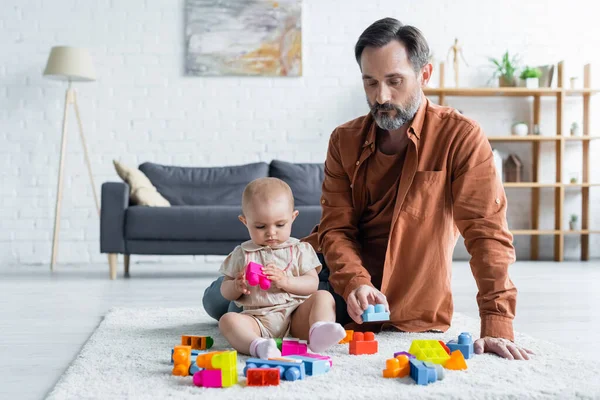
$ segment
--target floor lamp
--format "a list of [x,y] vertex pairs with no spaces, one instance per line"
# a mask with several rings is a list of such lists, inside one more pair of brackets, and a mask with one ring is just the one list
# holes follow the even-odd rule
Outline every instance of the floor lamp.
[[93,81],[96,79],[95,72],[90,56],[87,50],[83,48],[79,48],[62,46],[52,47],[43,75],[48,78],[68,81],[68,87],[66,92],[63,117],[61,147],[59,167],[57,192],[51,262],[50,267],[52,272],[57,259],[58,241],[60,226],[60,217],[63,186],[64,160],[65,161],[67,142],[67,121],[69,106],[73,105],[79,129],[80,136],[96,206],[98,213],[100,213],[100,209],[92,174],[90,161],[84,136],[78,107],[76,97],[76,93],[72,86],[72,81]]

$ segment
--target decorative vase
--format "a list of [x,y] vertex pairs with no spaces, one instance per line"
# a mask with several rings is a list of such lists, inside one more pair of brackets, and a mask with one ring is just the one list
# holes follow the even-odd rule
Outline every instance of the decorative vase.
[[526,136],[528,133],[528,125],[522,122],[518,122],[520,123],[515,123],[512,127],[512,134],[516,136]]
[[551,87],[553,75],[554,67],[554,65],[544,65],[546,66],[542,66],[536,67],[541,71],[542,75],[539,79],[539,86],[542,87]]
[[515,87],[516,85],[516,80],[514,76],[509,76],[501,75],[499,78],[499,87]]
[[569,224],[570,230],[575,231],[573,230],[577,230],[577,221],[570,221]]
[[526,78],[525,80],[525,84],[526,88],[536,89],[539,88],[539,78]]

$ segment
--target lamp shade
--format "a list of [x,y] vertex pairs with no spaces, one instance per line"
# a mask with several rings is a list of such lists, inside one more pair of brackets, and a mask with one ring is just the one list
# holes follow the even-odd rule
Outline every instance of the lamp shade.
[[89,52],[84,48],[80,48],[64,46],[54,46],[51,50],[43,75],[51,79],[75,81],[94,81],[96,78],[95,70]]

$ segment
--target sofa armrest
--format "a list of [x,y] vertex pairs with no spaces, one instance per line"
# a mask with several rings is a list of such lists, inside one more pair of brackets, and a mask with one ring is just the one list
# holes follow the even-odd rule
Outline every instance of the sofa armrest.
[[101,253],[125,253],[125,239],[124,235],[125,229],[125,214],[129,204],[129,185],[122,182],[106,182],[102,184],[101,197],[100,237],[100,249]]

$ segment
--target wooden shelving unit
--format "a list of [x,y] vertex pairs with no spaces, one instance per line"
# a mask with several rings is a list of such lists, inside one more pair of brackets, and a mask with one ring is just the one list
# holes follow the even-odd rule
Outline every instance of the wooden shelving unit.
[[[532,182],[504,183],[505,188],[522,188],[531,189],[531,229],[511,230],[514,235],[530,235],[531,245],[530,255],[532,260],[539,259],[539,235],[554,236],[554,261],[564,261],[564,240],[566,235],[581,235],[581,260],[589,260],[589,234],[600,234],[600,230],[593,230],[589,228],[590,214],[590,187],[600,186],[600,183],[590,183],[590,141],[600,139],[600,135],[595,136],[590,134],[590,103],[592,95],[600,93],[600,89],[591,89],[591,64],[584,65],[584,87],[580,89],[565,89],[564,62],[559,62],[557,70],[557,87],[533,89],[517,87],[503,88],[453,88],[444,86],[444,63],[439,64],[440,81],[439,88],[424,88],[425,95],[438,98],[438,104],[446,105],[446,97],[495,97],[499,96],[516,97],[533,97],[533,125],[539,125],[541,120],[541,97],[556,98],[556,135],[550,136],[529,135],[524,137],[516,136],[488,136],[489,142],[513,142],[532,146]],[[583,136],[572,137],[563,135],[563,107],[566,96],[577,96],[583,99]],[[566,142],[581,142],[583,148],[582,167],[582,183],[563,183],[563,160]],[[572,231],[563,227],[565,189],[576,188],[582,190],[582,211],[580,219],[581,229]],[[543,142],[554,143],[556,160],[555,182],[547,183],[539,182],[540,165],[540,149]],[[542,230],[539,226],[541,189],[551,188],[554,192],[555,212],[554,230]]]

